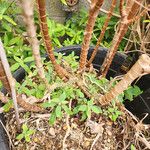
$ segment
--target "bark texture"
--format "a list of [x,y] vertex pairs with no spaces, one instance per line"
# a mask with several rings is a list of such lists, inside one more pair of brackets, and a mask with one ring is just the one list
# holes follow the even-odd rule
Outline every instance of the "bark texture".
[[33,1],[21,0],[20,0],[21,2],[23,13],[24,18],[24,22],[25,22],[28,35],[30,39],[30,45],[31,45],[34,58],[37,71],[39,76],[44,82],[48,87],[48,83],[45,77],[44,69],[43,67],[42,60],[40,54],[39,46],[39,42],[36,36],[36,29],[34,24],[33,11]]
[[5,71],[2,64],[1,59],[0,62],[0,79],[5,89],[9,92],[11,92],[10,86],[8,80],[6,76]]
[[116,4],[116,0],[112,0],[111,6],[107,15],[107,17],[104,24],[101,32],[97,42],[96,47],[95,47],[90,59],[89,60],[87,64],[87,66],[91,66],[90,65],[94,59],[97,53],[99,47],[103,39],[105,33],[108,26],[108,24],[112,16],[114,8],[115,8]]
[[[119,27],[118,25],[118,30],[115,34],[112,42],[112,45],[103,63],[100,71],[103,77],[105,77],[111,64],[114,57],[116,53],[120,43],[122,40],[128,29],[128,27],[134,20],[134,19],[136,16],[140,8],[139,4],[135,2],[127,1],[125,10],[121,5],[120,9],[121,9],[120,11],[122,16],[121,17],[121,21]],[[142,3],[142,0],[136,0],[140,3]]]
[[125,90],[127,89],[129,85],[131,85],[132,82],[139,77],[140,77],[144,74],[150,74],[150,57],[147,55],[145,54],[144,53],[128,72],[126,75],[124,75],[123,79],[115,85],[115,87],[103,96],[101,97],[99,101],[101,105],[106,105],[108,104],[120,94]]
[[81,71],[85,69],[86,62],[87,60],[87,56],[90,44],[90,41],[92,37],[93,30],[97,16],[98,16],[100,8],[102,5],[104,0],[92,0],[91,3],[90,9],[89,11],[89,15],[87,23],[84,34],[83,42],[81,47],[81,51],[79,65],[79,71]]
[[39,13],[40,25],[43,36],[43,38],[46,48],[48,54],[51,61],[53,65],[55,70],[60,78],[65,78],[67,77],[68,79],[69,75],[68,72],[58,64],[57,63],[53,52],[52,43],[49,35],[47,22],[46,15],[45,0],[37,0],[38,11]]
[[[35,112],[40,113],[38,112],[42,112],[45,110],[43,108],[35,104],[31,104],[25,101],[25,99],[23,99],[21,95],[17,95],[17,102],[19,106],[20,106],[27,111]],[[0,94],[0,99],[2,102],[3,103],[7,103],[9,101],[9,97],[5,96],[1,91]]]

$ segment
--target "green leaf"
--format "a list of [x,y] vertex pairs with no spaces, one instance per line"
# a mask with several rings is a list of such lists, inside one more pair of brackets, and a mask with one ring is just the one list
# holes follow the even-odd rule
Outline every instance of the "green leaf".
[[89,119],[91,116],[91,111],[92,110],[88,109],[87,108],[86,113]]
[[12,19],[8,16],[7,15],[3,15],[3,18],[13,25],[17,26],[15,25],[18,25],[12,20],[14,19]]
[[22,125],[23,133],[24,133],[28,131],[28,128],[26,124],[24,124]]
[[61,110],[61,106],[59,105],[58,105],[55,110],[56,117],[61,118],[62,114]]
[[30,135],[34,134],[35,131],[31,129],[29,129],[26,134]]
[[23,134],[19,134],[16,138],[17,140],[21,140],[25,137],[24,136]]
[[80,111],[86,111],[87,110],[87,106],[85,105],[80,105],[78,109]]
[[66,0],[61,0],[61,2],[65,5],[67,5]]
[[46,87],[44,86],[46,85],[41,83],[38,87],[38,89],[44,91]]
[[57,104],[53,102],[44,102],[46,103],[42,103],[42,107],[46,108],[50,107],[55,108],[53,107]]
[[9,42],[9,44],[10,46],[15,44],[19,42],[17,41],[20,41],[20,37],[16,37],[12,38]]
[[66,98],[66,93],[64,91],[60,96],[60,98],[59,96],[60,101],[64,101]]
[[31,57],[26,57],[24,60],[24,62],[30,62],[34,61],[34,59],[31,55]]
[[56,116],[55,112],[52,112],[50,117],[49,120],[49,124],[52,125],[53,125],[56,120]]
[[131,150],[136,150],[135,146],[132,144],[131,145]]
[[25,140],[26,142],[30,142],[30,136],[29,135],[25,135]]
[[66,105],[62,105],[62,107],[67,114],[71,115],[72,113],[72,112]]
[[7,112],[12,108],[13,108],[13,100],[9,100],[3,107],[4,111]]
[[95,105],[91,107],[92,111],[97,114],[102,113],[102,112],[101,108]]
[[84,111],[82,114],[81,121],[84,121],[87,117],[86,113]]
[[133,93],[136,98],[138,95],[142,94],[142,92],[138,86],[134,85],[133,89]]
[[9,25],[7,24],[9,23],[3,22],[2,27],[9,32],[13,31],[12,30],[11,26]]
[[125,92],[124,90],[125,98],[126,99],[127,99],[131,101],[133,100],[133,93],[131,92],[133,92],[132,88],[127,89]]
[[15,62],[16,61],[19,63],[23,63],[23,60],[18,57],[14,55]]
[[17,70],[20,66],[20,64],[18,63],[16,63],[12,65],[10,69],[11,69],[12,72]]

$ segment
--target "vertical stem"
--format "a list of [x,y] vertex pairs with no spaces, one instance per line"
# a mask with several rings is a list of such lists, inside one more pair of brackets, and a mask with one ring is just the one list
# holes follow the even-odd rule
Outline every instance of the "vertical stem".
[[13,101],[14,105],[16,118],[17,126],[18,130],[20,130],[20,124],[19,115],[17,102],[16,95],[15,84],[15,80],[12,76],[9,65],[6,55],[4,50],[3,45],[0,39],[0,55],[1,61],[5,71],[8,81],[10,85],[12,96]]
[[[125,11],[124,12],[124,16],[121,17],[121,22],[118,30],[118,34],[116,31],[114,38],[113,39],[112,45],[103,63],[100,71],[103,77],[105,77],[111,64],[116,52],[117,52],[117,50],[121,41],[122,41],[122,39],[127,31],[129,25],[132,21],[130,20],[134,20],[133,19],[136,15],[139,10],[139,8],[140,8],[138,4],[134,2],[132,6],[128,5],[130,4],[127,4],[131,2],[128,2],[126,5]],[[138,0],[138,2],[140,2],[143,0]]]
[[33,1],[21,0],[20,1],[22,5],[22,9],[24,17],[24,21],[26,25],[28,36],[29,36],[31,41],[30,42],[32,49],[33,54],[35,62],[39,77],[41,78],[48,88],[48,81],[46,79],[43,66],[42,61],[40,54],[39,46],[39,42],[36,36],[36,29],[34,24],[33,11],[33,3],[34,5]]
[[107,73],[113,59],[116,53],[120,43],[122,40],[122,39],[124,36],[128,28],[128,25],[122,23],[119,28],[120,28],[118,32],[116,32],[113,40],[112,45],[106,56],[104,61],[101,67],[101,70],[100,71],[103,77],[105,77]]
[[101,33],[98,39],[95,49],[94,49],[92,54],[87,64],[87,66],[91,66],[90,65],[94,59],[97,53],[99,47],[103,38],[107,28],[109,22],[112,16],[113,11],[116,5],[116,0],[112,0],[111,6],[109,11],[107,15],[107,17],[104,24],[102,29],[101,32]]
[[131,86],[131,84],[135,79],[139,77],[143,74],[145,73],[149,73],[150,75],[150,57],[148,55],[144,54],[143,53],[139,59],[128,72],[123,78],[121,81],[116,84],[114,88],[103,96],[101,97],[99,101],[101,105],[105,105],[109,103],[125,90],[127,89],[130,84]]
[[52,47],[52,43],[49,35],[47,22],[46,15],[45,0],[37,0],[38,11],[39,13],[40,24],[43,36],[43,37],[45,44],[47,52],[52,63],[56,72],[59,76],[61,78],[68,78],[69,76],[68,72],[58,64],[57,64],[53,51]]
[[0,80],[1,80],[4,87],[4,89],[5,87],[7,91],[10,92],[11,92],[10,86],[8,80],[6,76],[6,74],[1,61],[0,59]]
[[91,7],[90,7],[88,19],[86,27],[84,34],[83,42],[81,47],[81,51],[79,65],[79,71],[81,71],[85,69],[86,62],[87,58],[88,50],[90,45],[90,41],[92,37],[93,30],[97,16],[98,16],[100,8],[102,5],[104,0],[95,0],[91,1]]

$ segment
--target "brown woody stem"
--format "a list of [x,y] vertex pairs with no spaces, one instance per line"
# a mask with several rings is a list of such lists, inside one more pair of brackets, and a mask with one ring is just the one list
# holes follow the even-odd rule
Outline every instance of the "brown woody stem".
[[[24,109],[27,111],[35,112],[40,113],[38,112],[42,112],[45,110],[43,108],[37,105],[33,104],[31,104],[25,101],[25,99],[23,99],[21,95],[17,95],[17,101],[18,105],[19,105]],[[0,99],[2,102],[3,103],[7,103],[9,101],[9,97],[5,96],[1,91],[0,94]]]
[[2,64],[1,59],[0,61],[0,80],[1,80],[4,87],[5,89],[6,87],[6,89],[10,94],[11,91],[9,83],[5,73],[5,71]]
[[39,46],[39,42],[36,36],[36,29],[34,24],[33,11],[33,1],[21,0],[20,0],[22,5],[23,12],[24,18],[24,22],[25,22],[28,35],[29,36],[31,41],[30,42],[32,49],[33,54],[36,66],[38,73],[39,76],[46,85],[48,89],[48,81],[46,80],[43,66],[42,61],[40,54]]
[[101,105],[106,105],[108,104],[120,94],[125,90],[127,89],[129,85],[131,85],[132,82],[136,79],[144,74],[150,74],[150,57],[147,55],[145,54],[144,53],[128,72],[126,75],[124,75],[123,79],[115,85],[115,87],[110,91],[103,96],[101,97],[99,101]]
[[88,19],[87,24],[85,29],[83,42],[81,47],[81,51],[79,65],[79,71],[81,71],[85,69],[85,68],[87,57],[88,52],[90,44],[90,41],[92,37],[93,30],[97,16],[98,16],[100,8],[102,5],[104,0],[95,0],[91,1],[91,7],[90,7]]
[[53,51],[52,47],[52,43],[49,35],[47,21],[46,15],[45,0],[37,0],[38,12],[39,12],[40,24],[43,36],[43,40],[44,40],[47,52],[52,63],[56,72],[59,76],[61,78],[68,78],[69,76],[68,72],[58,64],[57,64]]
[[109,22],[112,16],[113,11],[116,5],[116,0],[112,0],[111,6],[109,11],[107,15],[107,17],[104,24],[102,29],[101,32],[101,33],[98,39],[95,49],[94,49],[90,59],[89,60],[87,64],[87,66],[91,66],[90,65],[94,59],[97,53],[99,47],[104,36],[106,30]]
[[[103,63],[100,71],[103,77],[105,77],[108,71],[114,57],[116,53],[120,43],[122,40],[122,39],[126,33],[127,30],[130,23],[131,23],[130,19],[131,20],[135,17],[136,17],[137,12],[138,12],[140,7],[139,6],[137,3],[133,3],[131,7],[129,4],[130,3],[129,1],[126,5],[125,11],[125,15],[121,18],[121,22],[118,28],[118,32],[115,33],[112,43],[112,45],[108,53],[107,54]],[[137,0],[140,2],[142,2],[142,0]]]

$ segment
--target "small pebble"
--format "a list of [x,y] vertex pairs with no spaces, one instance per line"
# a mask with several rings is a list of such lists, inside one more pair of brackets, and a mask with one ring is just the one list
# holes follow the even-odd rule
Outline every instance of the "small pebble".
[[53,136],[55,136],[55,129],[51,127],[49,130],[49,134]]

